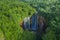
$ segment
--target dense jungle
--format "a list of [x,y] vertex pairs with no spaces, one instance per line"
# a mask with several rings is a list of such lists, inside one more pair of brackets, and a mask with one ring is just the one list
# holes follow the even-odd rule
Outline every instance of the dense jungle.
[[[0,0],[0,40],[60,40],[60,0]],[[36,11],[38,16],[42,16],[45,18],[43,19],[47,21],[45,21],[46,27],[45,29],[43,26],[44,30],[43,31],[45,32],[40,31],[40,29],[36,31],[32,31],[26,30],[23,29],[23,26],[21,26],[21,23],[23,23],[24,18],[29,16],[32,17],[33,17],[34,14],[36,14]]]

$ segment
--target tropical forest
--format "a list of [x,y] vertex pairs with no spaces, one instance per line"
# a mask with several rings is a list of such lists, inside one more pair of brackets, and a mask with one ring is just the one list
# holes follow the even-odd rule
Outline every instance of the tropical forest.
[[0,0],[0,40],[60,40],[60,0]]

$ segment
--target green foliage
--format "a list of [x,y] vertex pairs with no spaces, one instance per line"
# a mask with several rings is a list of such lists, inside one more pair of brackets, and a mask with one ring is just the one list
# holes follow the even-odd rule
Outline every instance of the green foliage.
[[3,33],[1,29],[0,30],[0,40],[4,40],[5,38]]
[[35,33],[33,32],[27,31],[22,32],[25,34],[22,35],[23,39],[21,40],[35,40]]
[[46,34],[44,35],[43,40],[56,40],[56,37],[54,31],[51,31],[51,30]]
[[[48,20],[47,24],[46,35],[45,33],[43,37],[42,35],[43,40],[60,40],[60,0],[31,0],[27,2],[30,3],[31,6],[35,8],[37,9],[35,10],[37,10],[39,15],[41,15],[47,19],[45,20]],[[28,0],[26,0],[26,1],[27,1]]]
[[[3,34],[1,36],[4,34],[5,40],[23,40],[22,34],[23,35],[26,33],[23,33],[23,29],[20,27],[20,23],[25,16],[28,16],[28,13],[31,13],[31,16],[35,11],[36,10],[27,4],[27,3],[15,1],[14,2],[10,2],[7,0],[8,1],[3,2],[5,1],[0,1],[0,29],[2,30]],[[26,37],[26,36],[25,35],[25,37]]]
[[[1,37],[6,39],[6,40],[35,40],[35,34],[33,32],[25,31],[20,27],[20,24],[24,18],[25,16],[28,16],[28,13],[31,13],[31,15],[30,16],[32,16],[34,12],[35,13],[35,9],[37,10],[38,13],[38,15],[41,15],[44,17],[49,21],[47,22],[47,29],[46,29],[46,33],[42,36],[43,40],[60,40],[60,0],[0,0],[0,29],[2,30],[0,32],[2,33],[0,34],[0,39]],[[2,34],[4,37],[2,37]],[[22,2],[22,1],[24,1]],[[36,8],[34,9],[34,8]]]

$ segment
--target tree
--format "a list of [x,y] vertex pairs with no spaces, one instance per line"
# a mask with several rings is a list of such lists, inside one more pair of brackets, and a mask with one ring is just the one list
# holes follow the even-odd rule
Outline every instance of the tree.
[[[0,3],[0,29],[2,30],[3,34],[1,36],[4,34],[5,40],[23,40],[24,36],[23,38],[23,34],[25,35],[26,38],[26,35],[25,34],[27,34],[22,32],[24,32],[22,28],[20,27],[20,23],[23,19],[25,16],[29,16],[27,15],[30,11],[31,14],[30,17],[35,11],[36,10],[29,5],[27,3],[15,1],[14,2],[12,1],[9,2],[8,0],[4,1],[1,0]],[[32,36],[33,36],[33,35],[32,34]],[[30,36],[30,38],[31,38],[31,37]],[[26,40],[27,40],[28,39],[26,39]]]

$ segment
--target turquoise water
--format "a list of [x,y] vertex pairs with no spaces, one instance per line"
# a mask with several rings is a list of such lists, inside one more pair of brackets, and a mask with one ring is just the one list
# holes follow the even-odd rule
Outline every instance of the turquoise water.
[[31,18],[32,24],[31,25],[31,29],[34,31],[36,31],[38,27],[37,24],[37,15],[35,13]]
[[29,21],[28,20],[24,26],[24,28],[29,30],[36,31],[38,27],[37,24],[38,26],[37,21],[37,15],[35,13],[33,16],[32,14],[31,21],[33,23],[29,23],[31,22]]

